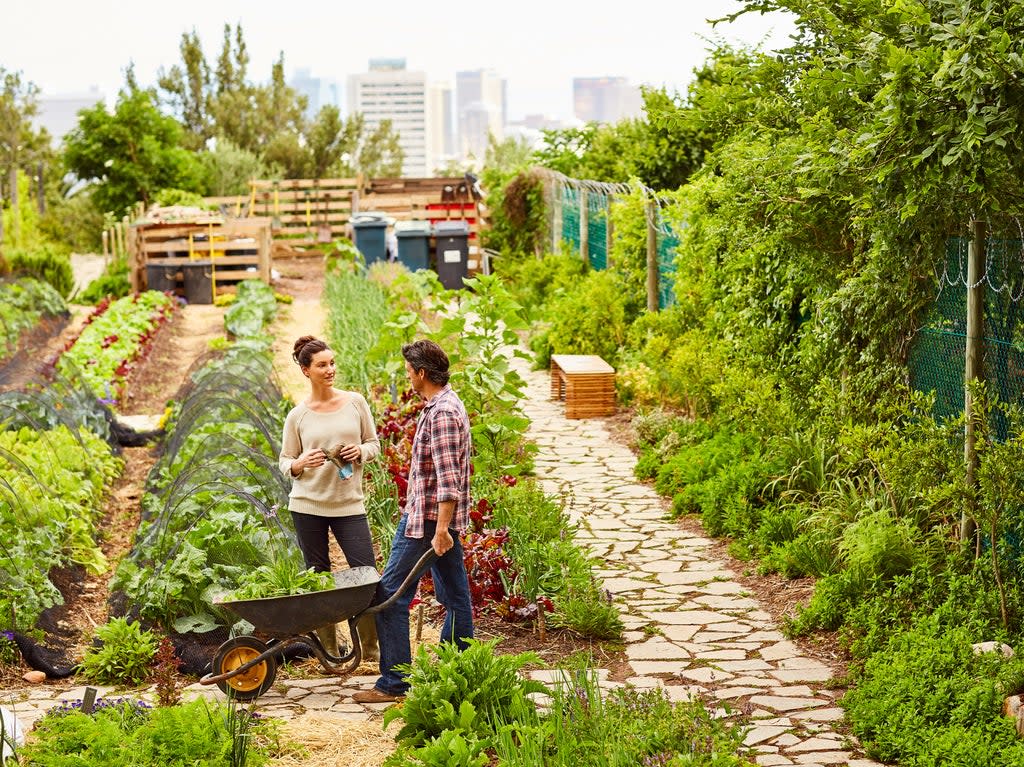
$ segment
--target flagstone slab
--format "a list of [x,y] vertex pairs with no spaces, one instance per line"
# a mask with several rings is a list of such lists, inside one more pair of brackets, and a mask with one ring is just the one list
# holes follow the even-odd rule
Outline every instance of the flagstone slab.
[[725,615],[720,613],[706,610],[681,610],[677,611],[651,612],[646,613],[650,619],[666,624],[683,625],[704,626],[709,624],[726,623],[733,621],[732,616]]
[[795,685],[791,686],[772,686],[769,694],[790,697],[804,697],[808,698],[815,697],[815,693],[807,685]]
[[721,570],[698,570],[692,569],[692,565],[697,563],[690,563],[691,568],[680,572],[659,573],[656,580],[665,585],[694,584],[700,584],[712,582],[715,577],[732,577],[731,574]]
[[771,670],[771,665],[762,660],[756,659],[744,659],[742,660],[724,660],[714,662],[717,667],[730,672],[740,672],[756,670]]
[[646,589],[649,583],[631,578],[624,578],[620,577],[616,578],[605,579],[602,585],[606,589],[614,594],[625,592]]
[[630,661],[637,660],[686,660],[690,658],[690,654],[680,646],[664,640],[653,639],[639,644],[634,644],[626,646],[626,653]]
[[760,767],[788,767],[794,765],[793,761],[785,757],[774,754],[760,754],[755,757],[755,763]]
[[663,688],[668,698],[671,702],[689,702],[706,694],[708,690],[704,687],[699,685],[666,685]]
[[654,573],[677,572],[681,569],[682,563],[675,560],[659,559],[643,565],[641,569],[647,572]]
[[696,652],[693,657],[700,660],[746,660],[746,654],[743,650],[721,649],[710,649]]
[[763,706],[771,710],[786,712],[794,711],[804,709],[812,709],[821,706],[822,702],[813,698],[807,698],[765,695],[751,697],[751,703],[755,705]]
[[765,660],[774,661],[781,661],[799,656],[801,651],[796,644],[787,640],[785,640],[762,648],[760,654]]
[[788,747],[787,746],[786,752],[794,754],[802,752],[823,751],[837,751],[842,749],[843,743],[837,738],[830,738],[814,737]]
[[685,641],[693,637],[694,634],[700,631],[700,627],[689,625],[661,625],[660,627],[666,638],[675,641]]
[[[687,660],[631,660],[629,664],[635,675],[672,674],[679,675],[681,669],[685,667]],[[708,681],[704,679],[695,679],[695,681]]]
[[820,682],[827,681],[833,678],[833,672],[827,667],[823,666],[819,666],[815,668],[793,669],[776,669],[771,672],[772,676],[782,682],[801,682],[816,681]]
[[794,712],[791,717],[805,721],[812,721],[825,722],[840,721],[844,719],[845,713],[842,708],[834,707],[828,707],[804,711]]
[[[712,694],[717,698],[721,700],[728,700],[745,697],[756,694],[763,694],[767,691],[762,687],[740,686],[731,686],[716,689]],[[789,729],[788,726],[782,729]]]
[[823,767],[831,765],[848,765],[852,754],[848,751],[837,751],[833,752],[820,752],[804,754],[794,754],[793,759],[795,764],[810,767],[813,765],[822,765]]
[[746,735],[743,742],[748,747],[756,745],[777,737],[785,732],[790,728],[783,726],[767,726],[759,725],[752,728]]
[[[704,683],[718,683],[731,680],[734,675],[716,668],[708,666],[696,666],[676,671],[676,675],[682,678]],[[632,664],[635,668],[636,664]]]

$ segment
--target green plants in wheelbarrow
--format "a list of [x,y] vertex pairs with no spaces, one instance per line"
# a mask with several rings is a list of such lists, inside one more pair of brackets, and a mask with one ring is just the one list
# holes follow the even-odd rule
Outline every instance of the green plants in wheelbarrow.
[[270,564],[261,565],[254,569],[247,578],[247,582],[226,597],[228,601],[239,601],[295,595],[334,588],[335,582],[331,573],[316,572],[311,569],[299,569],[291,559],[283,558]]

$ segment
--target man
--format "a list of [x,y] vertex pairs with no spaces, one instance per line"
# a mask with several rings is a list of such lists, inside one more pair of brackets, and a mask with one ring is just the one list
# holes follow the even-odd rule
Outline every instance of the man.
[[[459,535],[469,524],[471,438],[467,413],[460,399],[449,385],[449,359],[443,350],[433,341],[423,340],[403,345],[402,352],[410,385],[426,402],[419,419],[413,444],[407,499],[393,542],[391,553],[378,587],[378,603],[392,596],[423,554],[432,547],[439,558],[431,568],[436,599],[447,609],[440,641],[455,642],[462,650],[473,635],[471,598]],[[411,662],[408,613],[414,590],[410,589],[376,617],[380,647],[380,677],[372,690],[355,692],[352,699],[363,704],[400,701],[410,686],[394,667]]]

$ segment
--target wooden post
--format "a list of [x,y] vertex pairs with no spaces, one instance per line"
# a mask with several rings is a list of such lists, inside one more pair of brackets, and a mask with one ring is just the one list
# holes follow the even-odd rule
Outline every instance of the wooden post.
[[581,188],[579,196],[579,230],[580,256],[583,261],[589,263],[589,223],[588,194],[586,188]]
[[[972,236],[968,253],[966,347],[965,356],[965,465],[968,491],[975,489],[978,464],[976,446],[975,423],[977,416],[969,384],[981,377],[984,349],[984,282],[986,274],[985,254],[986,226],[983,221],[975,220],[972,225]],[[973,502],[969,493],[968,508],[963,512],[960,528],[961,541],[966,545],[973,541],[976,534],[976,525]]]
[[38,163],[38,175],[37,180],[38,184],[37,188],[38,192],[38,211],[40,216],[45,215],[46,209],[44,178],[44,164],[41,162]]
[[11,239],[13,247],[19,247],[21,233],[19,209],[18,178],[18,171],[16,162],[12,162],[12,164],[9,175],[9,182],[10,186],[9,193],[12,226],[11,231]]
[[106,229],[101,233],[102,247],[102,254],[104,259],[104,263],[109,262],[109,233]]
[[552,253],[559,254],[562,238],[562,229],[563,225],[562,214],[562,196],[561,184],[556,184],[552,197],[553,216],[552,219]]
[[659,310],[659,294],[658,246],[657,227],[657,217],[658,209],[656,201],[652,199],[647,202],[646,210],[647,232],[647,311],[655,312]]

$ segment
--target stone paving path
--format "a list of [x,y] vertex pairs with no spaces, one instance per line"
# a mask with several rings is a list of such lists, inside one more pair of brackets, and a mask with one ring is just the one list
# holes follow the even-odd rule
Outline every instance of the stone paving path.
[[[744,711],[750,727],[745,743],[756,751],[756,763],[765,767],[777,765],[879,767],[874,761],[856,758],[847,741],[832,726],[844,716],[827,684],[832,677],[830,668],[785,639],[769,615],[744,590],[725,564],[708,555],[709,539],[691,534],[665,518],[666,503],[651,488],[634,480],[635,457],[628,448],[614,442],[600,420],[566,420],[563,405],[549,400],[550,385],[547,373],[528,370],[524,361],[514,363],[527,382],[526,414],[532,421],[530,435],[541,448],[536,459],[537,473],[546,491],[568,497],[570,519],[578,525],[577,539],[605,564],[598,574],[619,605],[626,625],[626,651],[633,674],[627,681],[639,687],[662,687],[672,700],[682,700],[700,694]],[[377,677],[364,665],[365,674],[341,681],[328,677],[281,680],[259,700],[260,713],[289,719],[308,712],[329,712],[335,718],[364,722],[377,717],[386,704],[363,705],[352,702],[351,694],[372,684]],[[0,692],[0,704],[15,709],[24,727],[30,727],[50,706],[81,698],[85,687],[59,688],[49,686]],[[217,689],[196,684],[185,690],[185,699],[201,696],[222,697]],[[553,681],[558,672],[534,672],[537,678]],[[153,698],[150,691],[139,691],[134,697]],[[108,688],[100,688],[100,695],[118,694]],[[608,687],[607,670],[598,673]]]
[[547,492],[568,497],[571,519],[578,527],[577,539],[606,564],[598,573],[620,606],[626,627],[626,651],[634,676],[627,680],[639,687],[661,687],[676,701],[699,693],[747,711],[750,728],[745,743],[756,750],[758,765],[849,765],[853,767],[877,767],[877,762],[856,758],[845,740],[831,725],[844,717],[827,682],[833,677],[830,668],[787,641],[755,599],[748,596],[726,565],[707,554],[711,540],[689,533],[665,518],[666,504],[653,489],[636,481],[633,470],[637,459],[627,447],[615,443],[600,419],[569,420],[564,417],[564,404],[549,400],[550,382],[548,373],[528,370],[525,362],[516,359],[517,369],[527,382],[525,414],[531,419],[530,437],[540,446],[535,470]]

